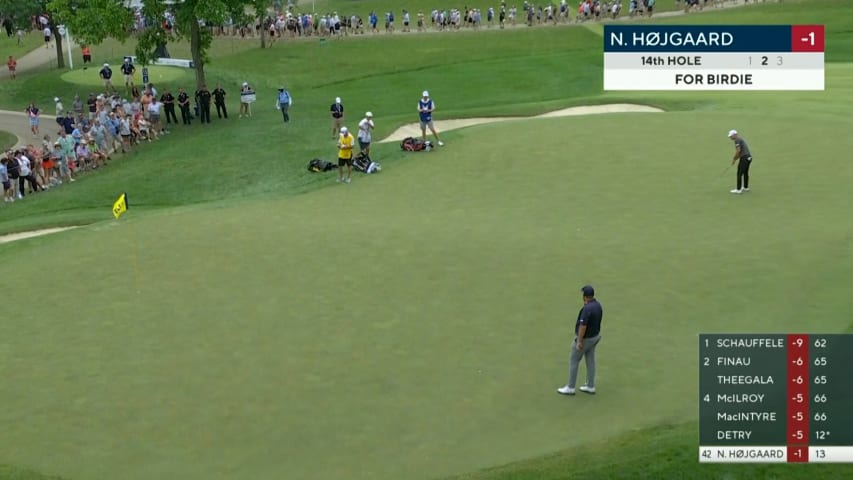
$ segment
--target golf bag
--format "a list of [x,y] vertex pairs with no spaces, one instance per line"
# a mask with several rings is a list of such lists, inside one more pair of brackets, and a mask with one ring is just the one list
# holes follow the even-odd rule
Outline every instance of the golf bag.
[[353,167],[358,171],[368,174],[376,173],[381,171],[381,166],[377,163],[372,161],[369,156],[363,152],[361,152],[353,158]]
[[307,167],[309,171],[314,173],[331,171],[337,167],[331,162],[326,161],[316,158],[309,162],[308,167]]
[[429,141],[423,141],[419,139],[412,137],[406,137],[401,143],[401,149],[405,151],[430,151],[432,148],[432,143]]

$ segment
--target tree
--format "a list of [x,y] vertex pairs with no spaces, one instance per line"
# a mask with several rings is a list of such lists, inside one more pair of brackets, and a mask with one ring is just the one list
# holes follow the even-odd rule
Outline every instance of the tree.
[[124,0],[50,0],[46,5],[57,23],[66,25],[74,36],[83,43],[96,45],[101,43],[107,38],[114,38],[122,42],[126,40],[134,19]]
[[265,22],[267,18],[267,10],[271,5],[271,0],[251,0],[248,4],[252,7],[253,15],[247,15],[245,11],[239,16],[240,20],[244,22],[248,20],[250,25],[255,25],[255,18],[261,25],[260,33],[261,47],[262,49],[266,48],[266,35],[268,30],[265,26]]
[[[47,4],[49,0],[0,0],[0,12],[12,17],[15,24],[18,28],[28,29],[30,25],[30,18],[48,12]],[[63,53],[63,40],[58,31],[58,24],[52,16],[51,16],[49,25],[54,36],[55,40],[57,55],[57,68],[64,68],[65,65]]]
[[[162,0],[145,0],[143,7],[143,15],[150,23],[139,36],[136,51],[137,56],[144,65],[154,59],[154,52],[168,42],[185,38],[189,40],[196,77],[197,88],[206,83],[204,67],[208,59],[207,54],[212,42],[212,32],[207,26],[222,23],[229,17],[238,18],[243,14],[245,7],[253,0],[185,0],[177,2]],[[174,14],[175,22],[174,28],[168,29],[164,27],[164,20],[167,10]]]

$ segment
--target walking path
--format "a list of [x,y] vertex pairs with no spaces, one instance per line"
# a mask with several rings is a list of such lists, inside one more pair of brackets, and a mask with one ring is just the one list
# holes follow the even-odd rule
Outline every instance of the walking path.
[[[18,142],[15,146],[24,146],[30,143],[38,144],[45,133],[54,133],[53,115],[45,115],[46,111],[53,112],[52,107],[48,111],[44,106],[38,105],[42,112],[41,124],[47,123],[52,127],[44,130],[39,138],[34,138],[31,133],[28,120],[25,111],[26,105],[22,105],[20,112],[0,110],[0,130],[8,132],[17,136]],[[41,46],[21,57],[17,62],[17,74],[21,74],[56,61],[56,50],[55,45],[49,48]],[[26,81],[19,78],[11,81]],[[72,48],[77,45],[72,41]],[[64,50],[68,47],[64,45]]]

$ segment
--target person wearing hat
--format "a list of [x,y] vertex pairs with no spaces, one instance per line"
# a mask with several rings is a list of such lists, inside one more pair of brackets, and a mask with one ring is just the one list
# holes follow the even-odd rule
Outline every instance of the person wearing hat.
[[583,305],[578,315],[575,326],[575,338],[572,344],[570,359],[569,379],[566,385],[557,389],[558,394],[573,395],[577,392],[575,388],[580,360],[585,357],[587,379],[586,383],[578,388],[581,392],[595,395],[595,375],[596,371],[595,350],[601,339],[601,323],[603,315],[602,306],[595,297],[595,289],[590,285],[586,285],[581,288]]
[[358,123],[358,139],[360,151],[369,156],[371,137],[371,132],[374,127],[372,112],[366,112],[364,118]]
[[284,123],[289,122],[289,109],[292,104],[292,98],[289,91],[283,86],[278,89],[278,93],[276,101],[276,108],[282,112],[283,119]]
[[336,96],[335,101],[332,105],[331,103],[330,109],[332,120],[332,138],[334,139],[340,130],[343,125],[344,119],[344,107],[341,102],[341,98]]
[[[338,156],[339,176],[337,180],[339,182],[351,183],[351,179],[353,160],[354,137],[349,132],[347,127],[343,126],[340,131],[340,135],[338,141],[338,147],[339,151]],[[343,175],[343,169],[344,165],[348,167],[346,179]]]
[[126,88],[129,92],[134,85],[133,76],[136,70],[135,66],[131,63],[130,58],[125,58],[123,63],[121,67],[120,66],[121,71],[124,76],[124,80]]
[[735,129],[729,131],[728,136],[735,143],[735,152],[731,164],[732,166],[738,161],[736,185],[736,188],[730,191],[734,194],[740,194],[749,191],[749,171],[752,161],[752,157],[748,146],[743,138],[742,138]]
[[250,101],[254,95],[254,92],[249,85],[248,82],[243,82],[241,86],[240,93],[241,103],[240,101],[239,116],[241,119],[244,115],[249,117],[251,116],[250,109]]
[[113,73],[108,63],[104,63],[102,68],[99,72],[99,77],[103,80],[104,84],[105,92],[108,93],[111,91],[115,92],[116,91],[111,82],[111,78]]
[[432,113],[436,106],[429,96],[429,91],[423,91],[422,96],[418,103],[418,107],[421,131],[422,131],[422,140],[426,143],[426,128],[429,128],[436,140],[439,146],[443,146],[444,145],[434,127],[432,117]]

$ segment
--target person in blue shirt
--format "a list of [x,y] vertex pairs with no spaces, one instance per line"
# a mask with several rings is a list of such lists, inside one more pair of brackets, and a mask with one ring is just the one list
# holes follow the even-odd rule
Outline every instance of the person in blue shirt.
[[278,90],[278,95],[276,101],[276,108],[282,112],[283,120],[285,123],[289,122],[289,109],[292,104],[292,97],[290,93],[286,88],[282,86]]
[[601,305],[595,297],[595,289],[590,285],[586,285],[581,288],[583,299],[583,306],[578,315],[575,326],[575,339],[572,344],[570,359],[570,369],[568,383],[564,386],[557,389],[558,393],[565,395],[574,395],[580,360],[585,357],[587,375],[587,382],[579,388],[582,392],[595,395],[595,375],[596,371],[595,350],[601,339],[601,324],[603,313]]
[[423,91],[422,96],[418,103],[418,107],[420,126],[422,133],[422,141],[426,142],[426,129],[428,127],[435,138],[439,146],[443,146],[444,145],[434,127],[432,116],[432,114],[435,108],[435,104],[429,96],[429,91]]

